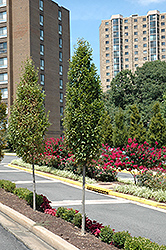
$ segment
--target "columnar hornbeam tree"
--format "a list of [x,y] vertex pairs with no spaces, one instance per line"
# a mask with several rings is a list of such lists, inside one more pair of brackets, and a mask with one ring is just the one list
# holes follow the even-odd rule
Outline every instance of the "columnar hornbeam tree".
[[73,153],[77,163],[83,171],[83,176],[82,215],[82,234],[84,234],[85,228],[85,177],[86,167],[97,154],[102,142],[101,129],[102,129],[101,122],[104,109],[102,98],[102,94],[99,77],[95,66],[92,62],[92,50],[88,42],[82,39],[78,41],[77,45],[75,48],[74,54],[70,63],[69,67],[66,100],[65,115],[64,119],[65,135],[65,139],[67,144],[69,148]]
[[20,78],[20,82],[17,87],[16,98],[13,105],[11,110],[11,114],[9,120],[9,124],[8,133],[9,139],[17,155],[22,158],[26,162],[32,164],[33,176],[33,209],[36,210],[36,203],[35,199],[36,193],[35,176],[34,169],[34,165],[37,160],[40,156],[44,149],[43,144],[45,133],[49,125],[48,116],[45,111],[44,102],[44,98],[45,96],[41,88],[38,83],[38,72],[35,68],[32,59],[27,59],[24,64],[24,67],[22,67],[22,74]]

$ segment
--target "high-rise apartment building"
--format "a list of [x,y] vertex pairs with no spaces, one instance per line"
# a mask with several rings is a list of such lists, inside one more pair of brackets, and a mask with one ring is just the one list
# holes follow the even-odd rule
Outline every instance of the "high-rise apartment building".
[[46,111],[50,110],[50,118],[49,118],[51,125],[48,132],[48,137],[57,137],[62,135],[62,129],[61,118],[63,114],[64,104],[65,85],[67,81],[68,62],[70,55],[70,32],[69,11],[51,0],[0,0],[0,88],[3,100],[8,106],[8,112],[10,116],[10,109],[16,94],[16,85],[15,83],[20,81],[20,75],[22,62],[31,57],[35,63],[35,67],[39,69],[39,83],[46,94],[45,105]]
[[128,69],[135,73],[136,67],[141,66],[147,61],[162,60],[160,61],[166,60],[166,13],[159,14],[161,13],[156,10],[152,11],[149,11],[146,16],[130,15],[132,16],[124,18],[121,14],[116,15],[112,15],[110,20],[103,20],[100,26],[100,72],[103,91],[105,91],[110,87],[110,83],[113,78],[117,75],[117,73],[124,69]]

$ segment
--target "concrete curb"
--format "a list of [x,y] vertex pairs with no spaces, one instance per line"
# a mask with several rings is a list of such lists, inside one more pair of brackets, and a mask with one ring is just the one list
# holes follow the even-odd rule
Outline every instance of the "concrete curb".
[[[165,203],[161,203],[154,201],[142,198],[137,197],[132,195],[125,194],[116,192],[110,189],[108,189],[98,186],[93,185],[95,184],[87,184],[85,185],[86,189],[94,191],[100,193],[106,194],[133,201],[159,208],[166,209],[166,205]],[[43,176],[52,178],[63,181],[67,183],[68,183],[81,187],[82,185],[80,182],[71,180],[66,178],[56,176],[52,174],[46,173],[39,171],[35,171],[35,173],[40,175]],[[33,172],[29,169],[28,169],[14,165],[10,164],[7,164],[11,167],[15,168],[29,172]]]
[[9,207],[0,203],[0,211],[15,221],[21,225],[26,228],[37,236],[48,244],[54,248],[58,250],[80,250],[74,246],[48,230],[45,228],[41,226],[38,226],[35,222],[23,215]]

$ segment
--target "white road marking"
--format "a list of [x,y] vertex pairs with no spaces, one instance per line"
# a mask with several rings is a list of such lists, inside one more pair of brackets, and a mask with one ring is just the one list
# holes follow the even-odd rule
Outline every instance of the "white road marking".
[[[125,201],[118,199],[114,200],[108,199],[109,200],[104,199],[102,200],[85,200],[85,204],[87,205],[108,204],[115,204],[126,203],[130,203],[130,201],[126,200]],[[64,200],[62,201],[53,201],[51,202],[51,206],[55,207],[58,206],[67,206],[76,205],[80,205],[82,204],[82,200]]]

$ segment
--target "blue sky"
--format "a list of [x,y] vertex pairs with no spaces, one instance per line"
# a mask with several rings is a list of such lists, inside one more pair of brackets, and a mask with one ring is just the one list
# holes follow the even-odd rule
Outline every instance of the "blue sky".
[[57,0],[53,0],[60,5],[70,10],[71,32],[71,57],[73,53],[73,47],[77,42],[77,38],[83,38],[89,42],[93,50],[93,60],[97,68],[99,73],[100,66],[99,45],[99,27],[101,23],[101,20],[110,19],[111,16],[115,14],[121,14],[125,17],[132,15],[130,14],[146,15],[149,10],[153,10],[157,9],[161,12],[159,13],[166,12],[166,0]]

